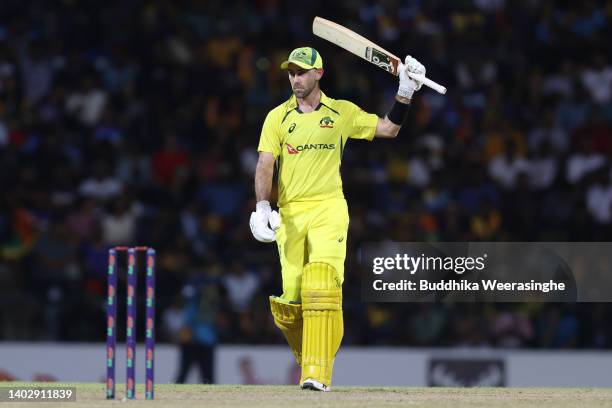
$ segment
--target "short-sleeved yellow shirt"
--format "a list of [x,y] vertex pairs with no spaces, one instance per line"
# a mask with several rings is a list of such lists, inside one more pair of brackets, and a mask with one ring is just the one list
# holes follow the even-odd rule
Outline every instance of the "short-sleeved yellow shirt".
[[379,116],[364,111],[350,101],[333,99],[326,96],[321,91],[321,102],[314,112],[301,113],[295,95],[268,113],[261,133],[258,151],[272,153],[276,159],[279,176],[279,207],[293,202],[325,200],[331,198],[344,198],[340,173],[340,165],[343,151],[349,138],[373,140]]

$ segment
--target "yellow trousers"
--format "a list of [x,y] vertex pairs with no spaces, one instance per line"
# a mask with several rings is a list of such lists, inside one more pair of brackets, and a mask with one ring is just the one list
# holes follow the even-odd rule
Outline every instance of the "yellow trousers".
[[307,263],[318,262],[327,263],[336,270],[340,286],[344,281],[344,263],[346,256],[346,244],[349,219],[346,201],[344,198],[312,202],[300,202],[292,203],[280,208],[281,226],[277,233],[277,242],[282,270],[283,291],[282,298],[286,301],[301,302],[301,289],[303,268]]
[[276,325],[283,333],[296,358],[296,362],[302,366],[300,384],[309,379],[314,379],[328,386],[331,385],[334,361],[343,336],[342,295],[342,285],[344,278],[344,266],[349,219],[346,201],[342,198],[327,201],[294,203],[280,208],[281,226],[277,233],[277,242],[282,269],[283,295],[279,298],[272,296],[270,300],[271,309]]

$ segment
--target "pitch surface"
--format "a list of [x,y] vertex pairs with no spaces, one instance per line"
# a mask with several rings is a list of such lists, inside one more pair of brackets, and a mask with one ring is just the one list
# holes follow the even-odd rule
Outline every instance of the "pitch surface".
[[242,408],[253,407],[311,408],[316,407],[376,407],[449,408],[485,407],[490,408],[506,407],[510,408],[533,407],[543,408],[596,407],[612,407],[612,389],[598,388],[462,388],[335,387],[331,393],[321,393],[301,390],[296,386],[270,386],[184,385],[162,384],[156,386],[156,401],[144,401],[142,385],[137,388],[138,400],[122,401],[124,394],[123,387],[117,386],[117,400],[105,400],[104,384],[34,383],[1,383],[0,387],[54,387],[75,386],[77,390],[77,401],[60,403],[26,403],[14,404],[0,403],[0,406],[39,407],[47,406],[77,408],[110,407],[124,404],[135,407],[238,407]]

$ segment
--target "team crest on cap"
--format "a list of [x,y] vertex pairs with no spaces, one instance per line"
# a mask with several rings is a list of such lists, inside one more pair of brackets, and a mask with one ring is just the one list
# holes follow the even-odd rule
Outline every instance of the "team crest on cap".
[[328,116],[326,116],[320,120],[319,125],[322,128],[333,128],[334,121]]
[[292,59],[296,59],[303,60],[306,62],[308,58],[308,56],[304,49],[297,49],[291,54],[290,58]]
[[289,56],[288,60],[283,62],[280,66],[281,69],[287,69],[290,63],[294,63],[304,69],[311,69],[315,68],[320,69],[322,68],[322,61],[321,57],[315,49],[310,47],[302,47],[292,50]]

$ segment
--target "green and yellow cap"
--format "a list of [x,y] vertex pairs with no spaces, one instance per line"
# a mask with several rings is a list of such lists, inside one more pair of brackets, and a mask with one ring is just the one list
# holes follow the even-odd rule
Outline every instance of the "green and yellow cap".
[[280,66],[281,69],[286,69],[290,63],[293,63],[304,69],[323,69],[323,62],[321,56],[314,48],[308,47],[301,47],[293,50],[290,54],[287,61],[284,61]]

